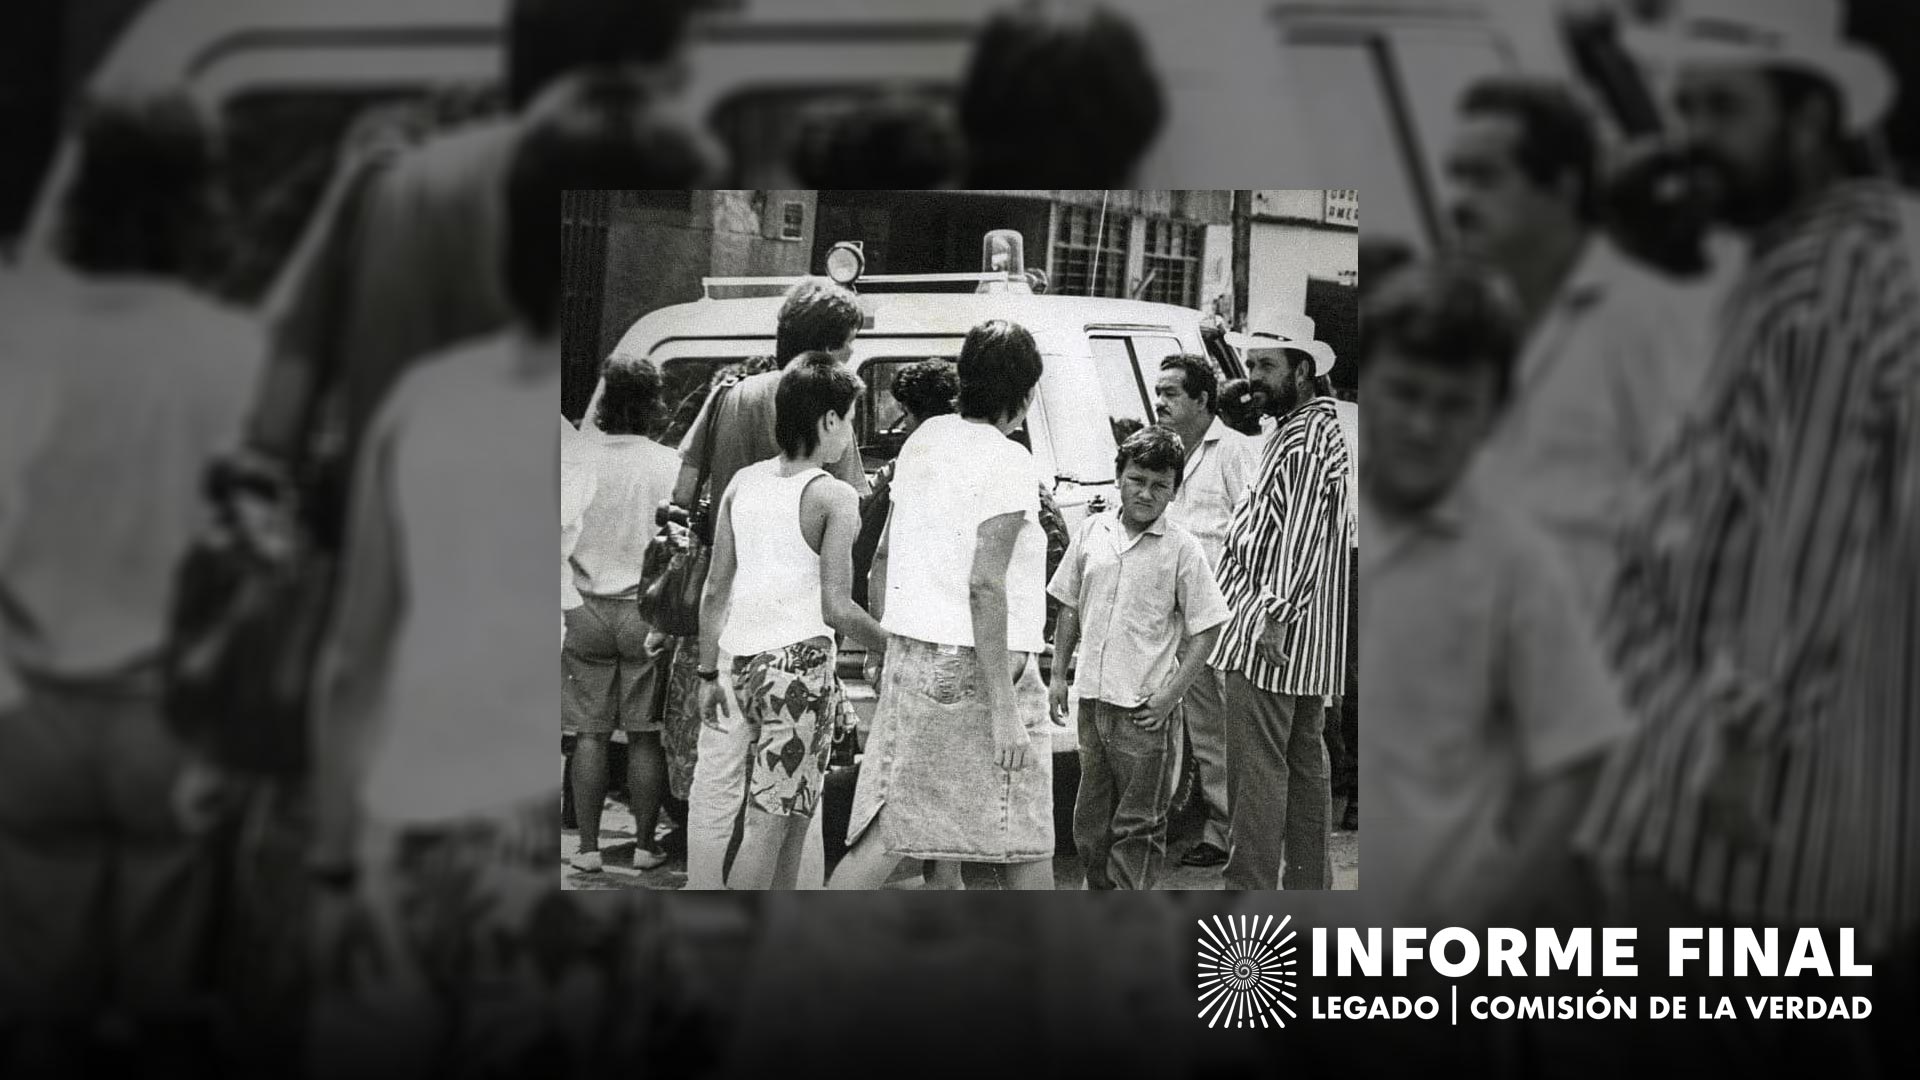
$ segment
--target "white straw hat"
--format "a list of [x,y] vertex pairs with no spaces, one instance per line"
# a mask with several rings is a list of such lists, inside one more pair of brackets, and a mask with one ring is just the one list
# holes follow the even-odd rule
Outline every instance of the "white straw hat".
[[1854,134],[1866,133],[1885,119],[1899,88],[1892,70],[1876,52],[1845,39],[1845,9],[1841,0],[1675,0],[1671,9],[1655,24],[1628,28],[1622,37],[1629,50],[1669,75],[1689,66],[1769,66],[1798,70],[1826,78],[1840,91],[1845,129]]

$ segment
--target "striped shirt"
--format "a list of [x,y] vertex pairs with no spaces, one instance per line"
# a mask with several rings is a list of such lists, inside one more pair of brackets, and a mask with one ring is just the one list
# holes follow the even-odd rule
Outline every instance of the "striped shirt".
[[[1920,295],[1894,190],[1861,181],[1839,186],[1772,229],[1723,311],[1722,344],[1696,405],[1654,472],[1644,504],[1630,523],[1603,631],[1643,727],[1610,762],[1582,828],[1581,845],[1606,868],[1656,873],[1708,910],[1739,920],[1848,924],[1877,946],[1920,915],[1920,788],[1916,647],[1920,494]],[[1757,849],[1739,848],[1704,818],[1693,775],[1716,726],[1745,729],[1767,753],[1760,797],[1770,816],[1769,842]]]
[[[1344,685],[1353,529],[1347,446],[1332,399],[1319,398],[1297,409],[1267,440],[1255,486],[1233,514],[1219,571],[1221,588],[1233,611],[1210,662],[1217,670],[1243,673],[1255,686],[1270,693],[1329,696],[1340,694]],[[1258,648],[1259,637],[1270,622],[1285,627],[1284,667],[1275,667]]]

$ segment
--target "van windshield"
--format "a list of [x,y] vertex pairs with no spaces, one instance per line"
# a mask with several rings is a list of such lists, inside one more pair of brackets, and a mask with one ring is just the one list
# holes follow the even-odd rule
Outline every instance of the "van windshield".
[[858,368],[867,388],[857,421],[862,455],[870,465],[895,458],[907,436],[907,428],[912,419],[905,407],[893,395],[894,378],[907,366],[927,360],[954,362],[956,355],[921,355],[876,357],[868,360]]

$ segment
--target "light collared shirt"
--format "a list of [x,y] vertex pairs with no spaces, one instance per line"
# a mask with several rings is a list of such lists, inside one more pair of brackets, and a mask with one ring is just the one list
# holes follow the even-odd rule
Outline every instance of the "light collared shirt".
[[1201,438],[1201,447],[1186,459],[1181,484],[1166,514],[1198,541],[1210,567],[1218,568],[1232,514],[1249,489],[1258,468],[1258,441],[1235,431],[1216,416]]
[[1368,888],[1390,905],[1433,904],[1437,913],[1478,884],[1512,871],[1508,816],[1526,785],[1602,752],[1625,734],[1629,726],[1590,621],[1571,602],[1564,570],[1536,529],[1467,482],[1415,520],[1395,520],[1364,499],[1359,515],[1370,540],[1361,553],[1360,646],[1364,660],[1368,722],[1361,735],[1368,787],[1367,826],[1381,846],[1369,849]]
[[1181,527],[1170,523],[1165,514],[1137,534],[1130,534],[1120,518],[1124,508],[1088,517],[1076,532],[1049,586],[1048,593],[1078,612],[1081,628],[1078,663],[1073,688],[1074,696],[1129,707],[1142,704],[1171,679],[1178,664],[1178,649],[1185,638],[1224,624],[1231,614],[1197,539]]
[[1675,283],[1629,258],[1597,236],[1587,246],[1563,288],[1527,338],[1517,367],[1512,396],[1476,465],[1486,481],[1485,492],[1535,520],[1567,562],[1578,599],[1597,618],[1613,573],[1623,520],[1644,486],[1655,457],[1671,438],[1700,385],[1711,356],[1706,343],[1710,316],[1685,298]]

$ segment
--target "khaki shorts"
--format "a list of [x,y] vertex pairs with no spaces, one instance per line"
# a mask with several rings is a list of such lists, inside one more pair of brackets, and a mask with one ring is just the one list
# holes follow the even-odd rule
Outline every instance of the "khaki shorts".
[[636,600],[588,597],[581,606],[565,612],[567,633],[563,650],[563,724],[565,731],[601,736],[616,731],[643,732],[659,730],[671,649],[664,645],[657,653],[646,648],[651,626],[640,614]]

